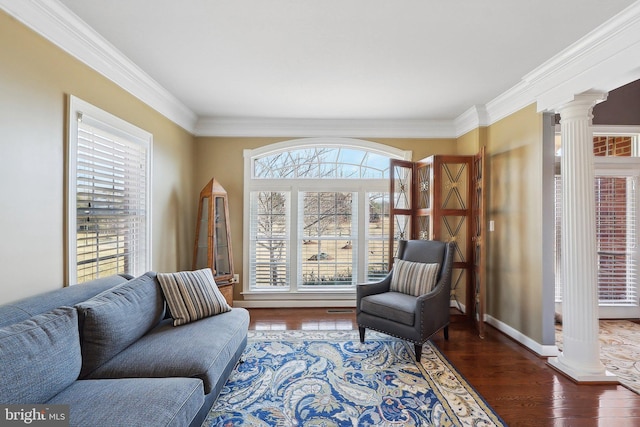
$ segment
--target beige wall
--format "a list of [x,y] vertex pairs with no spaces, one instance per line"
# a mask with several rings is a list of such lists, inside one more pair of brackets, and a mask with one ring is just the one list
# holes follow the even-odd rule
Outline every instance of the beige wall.
[[[0,289],[0,303],[61,287],[65,281],[65,206],[64,202],[66,102],[68,93],[77,96],[154,134],[153,161],[153,270],[170,271],[190,268],[198,193],[211,177],[216,177],[229,193],[232,237],[236,270],[242,274],[243,151],[294,138],[196,138],[115,85],[58,49],[0,11],[0,179],[2,183],[0,202],[0,265],[4,274]],[[456,139],[368,139],[412,152],[415,161],[433,154],[475,154],[482,145],[487,145],[489,170],[488,219],[495,221],[495,232],[488,235],[487,313],[539,342],[541,334],[541,217],[542,143],[541,116],[530,106],[486,128],[476,129]],[[234,298],[242,299],[239,287]]]
[[[199,191],[212,177],[216,178],[229,194],[229,205],[231,220],[232,245],[234,257],[234,266],[242,282],[243,246],[243,211],[244,165],[243,150],[248,149],[253,149],[278,142],[296,139],[296,137],[264,138],[234,138],[212,137],[196,137],[196,144],[195,167],[196,173],[195,184]],[[454,139],[412,139],[364,138],[364,139],[404,150],[411,150],[415,161],[435,154],[456,154],[456,145]],[[234,290],[234,299],[242,301],[241,286],[236,286]]]
[[457,149],[456,154],[463,155],[475,155],[479,152],[481,147],[486,145],[487,131],[487,127],[481,127],[472,130],[463,135],[458,138],[456,143]]
[[495,221],[495,232],[488,232],[487,309],[487,313],[493,317],[541,343],[543,337],[541,314],[543,310],[542,303],[542,258],[542,186],[543,154],[542,115],[537,112],[534,104],[495,123],[487,128],[487,160],[489,176],[489,185],[487,219]]
[[146,130],[153,134],[152,234],[153,248],[152,269],[162,271],[189,268],[193,236],[194,194],[192,165],[194,144],[193,136],[118,87],[51,44],[4,13],[0,12],[0,180],[2,187],[0,202],[0,264],[3,278],[0,284],[0,303],[61,287],[65,282],[65,141],[67,95],[72,94]]

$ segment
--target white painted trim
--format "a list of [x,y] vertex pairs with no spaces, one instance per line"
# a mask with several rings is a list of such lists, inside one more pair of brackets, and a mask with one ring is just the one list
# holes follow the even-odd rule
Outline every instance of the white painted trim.
[[346,147],[359,149],[374,152],[381,155],[394,157],[397,159],[408,160],[412,159],[412,150],[403,150],[390,146],[371,141],[351,138],[331,137],[317,137],[315,138],[300,138],[283,141],[267,145],[250,150],[248,149],[244,150],[243,155],[247,158],[253,158],[290,150],[292,148],[298,148],[307,146],[318,147],[316,146],[329,147]]
[[591,90],[606,92],[640,78],[640,67],[637,59],[640,55],[640,1],[637,1],[549,60],[525,76],[523,80],[535,88],[538,110],[554,111],[564,104],[572,100],[574,95]]
[[486,104],[473,106],[451,121],[414,120],[410,121],[332,120],[319,120],[219,119],[203,118],[198,121],[196,134],[211,136],[334,136],[432,138],[457,138],[478,127],[490,125],[536,102],[538,111],[552,111],[578,94],[592,89],[608,91],[640,78],[640,68],[636,59],[640,56],[640,0],[636,2],[582,38],[523,77],[521,81]]
[[523,82],[519,83],[487,103],[486,108],[489,124],[493,124],[506,117],[534,103],[536,98],[531,87]]
[[[625,125],[593,125],[592,128],[594,135],[598,135],[615,136],[619,135],[630,136],[640,136],[640,126],[634,125],[629,126]],[[559,134],[559,125],[557,125],[557,131]]]
[[266,300],[258,301],[246,301],[233,301],[234,307],[253,308],[320,308],[343,307],[356,308],[355,300],[286,300],[270,301]]
[[57,1],[31,0],[0,0],[0,8],[72,56],[110,80],[166,117],[186,130],[193,133],[196,121],[196,114],[179,101],[176,97],[158,83],[65,6]]
[[619,34],[624,32],[629,28],[634,26],[640,19],[640,2],[636,2],[583,37],[523,77],[523,81],[529,84],[536,84],[540,82],[547,81],[554,76],[561,74],[563,70],[568,69],[577,61],[590,55],[601,46],[605,45]]
[[537,101],[538,111],[553,111],[576,94],[592,89],[608,91],[640,78],[640,67],[637,60],[640,55],[640,0],[634,3],[558,54],[524,76],[521,81],[483,106],[473,106],[453,120],[352,120],[241,118],[200,118],[96,32],[57,0],[0,0],[0,8],[76,58],[106,77],[180,126],[198,136],[314,137],[319,136],[416,138],[456,138],[479,126],[488,126]]
[[450,299],[450,307],[453,308],[459,309],[463,314],[466,313],[466,305],[457,301],[452,299],[451,301]]
[[456,131],[454,122],[449,120],[417,120],[329,119],[282,119],[260,118],[207,118],[203,117],[198,120],[195,127],[195,136],[252,137],[352,137],[356,138],[375,137],[404,138],[456,138]]
[[577,383],[587,383],[610,384],[619,384],[618,376],[608,371],[604,370],[604,365],[602,373],[596,373],[596,374],[579,370],[572,367],[563,362],[564,359],[562,353],[557,357],[552,357],[548,359],[547,364],[561,373],[567,376]]
[[145,239],[144,243],[146,247],[143,271],[132,271],[132,275],[140,275],[151,269],[152,261],[152,236],[153,230],[152,211],[153,153],[153,134],[103,110],[73,95],[69,95],[68,109],[67,114],[68,119],[67,148],[67,170],[65,171],[67,184],[66,194],[67,200],[65,206],[66,210],[67,230],[66,234],[67,244],[66,252],[67,264],[67,270],[66,285],[75,285],[77,281],[77,220],[76,216],[77,168],[78,127],[79,115],[92,118],[94,122],[99,121],[102,126],[111,127],[116,133],[120,132],[129,135],[128,139],[135,140],[146,148],[147,173],[146,180],[146,191],[147,197],[145,203],[146,216]]
[[585,36],[524,76],[520,82],[486,104],[489,125],[537,101],[538,111],[553,111],[563,104],[572,99],[574,95],[592,89],[608,91],[640,78],[640,69],[637,58],[640,57],[640,1],[637,1],[606,22],[605,22]]
[[[411,150],[404,150],[371,141],[351,138],[319,137],[317,138],[300,138],[278,142],[253,149],[243,149],[244,166],[243,255],[243,267],[246,277],[243,281],[243,294],[245,300],[273,300],[282,301],[314,299],[327,300],[355,299],[355,288],[329,289],[319,292],[307,289],[298,289],[295,284],[299,282],[297,267],[300,263],[299,258],[290,260],[290,287],[284,290],[277,289],[257,290],[251,288],[250,274],[250,251],[251,245],[250,236],[251,192],[264,190],[288,192],[291,196],[288,202],[293,204],[287,207],[288,217],[288,228],[291,232],[289,236],[290,254],[297,254],[299,230],[297,228],[298,209],[294,206],[301,191],[317,191],[321,188],[325,191],[357,191],[360,195],[372,191],[388,191],[388,179],[270,179],[253,179],[253,162],[255,158],[303,147],[349,147],[374,152],[392,158],[410,160],[412,155]],[[362,276],[355,280],[365,280]]]
[[338,291],[318,291],[300,290],[295,293],[285,290],[274,290],[258,291],[254,290],[241,292],[245,301],[274,301],[276,302],[284,300],[298,301],[309,300],[318,301],[316,300],[349,301],[355,304],[356,294],[355,288]]
[[487,126],[489,125],[489,119],[485,105],[475,105],[464,112],[454,120],[456,137],[459,137],[477,128]]
[[491,316],[487,315],[486,314],[485,319],[486,322],[508,336],[529,349],[541,357],[550,357],[557,356],[559,353],[558,349],[556,345],[543,345],[535,341],[514,328]]
[[[233,304],[235,307],[252,308],[318,308],[341,307],[347,307],[356,308],[356,303],[355,296],[350,299],[323,299],[319,300],[299,299],[281,299],[283,295],[281,293],[278,299],[262,299],[252,300],[246,299],[242,301],[234,300]],[[452,302],[451,307],[457,307],[457,305]]]

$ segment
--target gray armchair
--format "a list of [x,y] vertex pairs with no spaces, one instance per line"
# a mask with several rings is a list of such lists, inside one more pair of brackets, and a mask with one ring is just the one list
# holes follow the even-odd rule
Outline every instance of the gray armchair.
[[401,240],[398,247],[397,259],[407,261],[422,263],[436,263],[440,265],[435,284],[431,291],[419,296],[415,296],[400,292],[390,290],[395,266],[383,280],[379,282],[357,285],[357,298],[356,319],[359,327],[360,341],[364,342],[366,328],[376,330],[414,343],[416,360],[420,361],[423,344],[443,328],[445,339],[448,339],[448,327],[450,320],[450,293],[453,262],[454,243],[420,240]]

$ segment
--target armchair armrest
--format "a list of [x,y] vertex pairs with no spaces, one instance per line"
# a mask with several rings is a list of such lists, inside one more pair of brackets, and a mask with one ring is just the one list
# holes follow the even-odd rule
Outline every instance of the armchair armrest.
[[[431,290],[431,291],[425,294],[418,296],[416,300],[416,312],[420,311],[422,307],[426,304],[432,304],[434,300],[443,298],[442,295],[446,293],[446,288],[442,280]],[[446,294],[446,298],[450,299],[450,291]]]
[[416,324],[419,329],[420,335],[424,341],[432,334],[444,326],[448,325],[450,317],[450,310],[449,306],[450,296],[450,283],[449,278],[443,277],[436,285],[432,291],[426,294],[417,297],[415,310]]
[[385,278],[380,281],[376,282],[372,282],[360,284],[356,285],[357,299],[357,313],[360,309],[360,302],[362,298],[371,295],[383,293],[389,291],[391,279],[391,275],[387,275]]

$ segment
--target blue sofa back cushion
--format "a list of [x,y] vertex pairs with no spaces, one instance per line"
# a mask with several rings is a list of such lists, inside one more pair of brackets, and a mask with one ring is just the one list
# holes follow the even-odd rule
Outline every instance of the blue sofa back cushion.
[[79,376],[82,364],[78,328],[78,319],[76,310],[70,307],[62,307],[0,329],[0,376],[2,383],[0,390],[0,404],[33,404],[44,403],[74,382]]
[[93,280],[84,284],[70,286],[54,290],[19,300],[0,306],[0,327],[7,326],[30,318],[35,315],[45,313],[62,306],[73,306],[113,287],[123,283],[132,278],[130,275],[115,275],[107,277]]
[[82,362],[81,379],[86,376],[137,340],[159,323],[164,316],[165,306],[164,299],[155,273],[150,272],[124,283],[76,305],[78,311],[82,352]]

